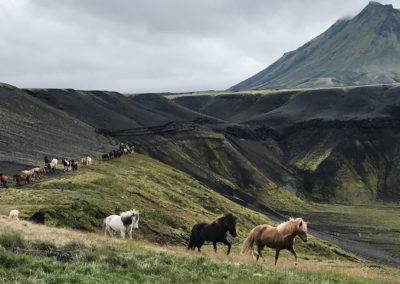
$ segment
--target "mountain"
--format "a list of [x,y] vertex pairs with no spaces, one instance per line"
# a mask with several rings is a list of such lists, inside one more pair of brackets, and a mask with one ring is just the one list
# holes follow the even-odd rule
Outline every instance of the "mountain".
[[249,163],[272,181],[301,196],[303,194],[316,201],[324,201],[361,203],[379,199],[394,201],[400,201],[400,180],[397,176],[400,168],[400,134],[399,129],[400,86],[382,86],[345,87],[305,90],[288,90],[239,93],[178,96],[172,99],[177,103],[207,115],[224,120],[225,124],[208,124],[215,131],[222,132],[240,154],[246,157]]
[[233,91],[255,89],[298,88],[343,86],[400,83],[400,12],[391,5],[383,5],[376,2],[371,2],[357,15],[351,19],[343,19],[339,20],[323,33],[294,51],[286,53],[277,61],[259,73],[230,88]]

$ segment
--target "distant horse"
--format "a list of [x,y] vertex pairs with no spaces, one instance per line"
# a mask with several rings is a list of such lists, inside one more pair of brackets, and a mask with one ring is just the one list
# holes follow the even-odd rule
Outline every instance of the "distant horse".
[[17,220],[18,222],[19,218],[19,210],[13,209],[15,210],[11,210],[9,213],[9,219],[13,220]]
[[227,255],[229,255],[231,248],[231,244],[227,241],[226,236],[228,230],[232,237],[236,237],[236,223],[237,217],[230,213],[218,218],[210,224],[206,223],[199,223],[193,226],[191,233],[188,249],[194,250],[196,246],[199,252],[201,247],[205,241],[212,241],[214,250],[216,253],[217,251],[216,243],[221,242],[228,246]]
[[110,160],[110,158],[109,154],[104,154],[103,153],[102,158],[103,161]]
[[103,220],[103,228],[105,231],[105,235],[109,232],[109,235],[113,237],[115,232],[119,231],[123,240],[125,237],[125,233],[129,234],[130,239],[132,239],[132,230],[140,228],[138,224],[139,222],[139,212],[133,209],[129,211],[123,212],[119,215],[111,215],[107,217]]
[[8,188],[7,184],[8,178],[7,176],[2,174],[1,172],[0,174],[0,183],[2,184],[4,188]]
[[45,168],[42,166],[38,167],[37,167],[33,169],[35,174],[39,179],[41,175],[45,172]]
[[72,171],[74,171],[78,170],[78,163],[73,160],[71,160],[71,165]]
[[23,183],[28,184],[30,183],[30,176],[28,176],[25,174],[20,174],[18,175],[19,174],[13,176],[13,177],[15,180],[17,184],[17,186],[20,186],[22,181],[23,182],[25,182]]
[[34,181],[35,177],[35,170],[33,169],[29,169],[31,170],[25,170],[21,171],[21,174],[23,174],[29,177],[28,183],[31,183],[29,182]]
[[58,161],[57,159],[53,158],[50,163],[47,164],[47,167],[49,171],[55,171],[57,169]]
[[82,158],[81,159],[81,164],[83,165],[87,165],[87,159],[88,158],[84,157]]
[[90,165],[92,164],[92,160],[91,157],[88,156],[86,157],[81,158],[81,164],[84,165]]
[[123,153],[126,154],[133,154],[134,152],[135,147],[133,146],[129,147],[131,146],[126,145],[124,149],[123,148]]
[[62,159],[62,163],[64,167],[64,171],[68,171],[71,170],[71,161],[70,161],[66,159]]
[[298,263],[297,255],[293,247],[295,237],[298,236],[305,242],[307,242],[307,223],[300,218],[294,219],[291,218],[289,221],[282,223],[275,227],[266,224],[257,226],[251,230],[246,240],[244,241],[241,252],[243,254],[251,249],[253,251],[254,242],[257,246],[257,262],[260,256],[265,262],[265,259],[261,252],[265,246],[276,250],[275,261],[275,266],[279,257],[280,250],[285,249],[289,250],[295,256],[295,265],[299,264]]

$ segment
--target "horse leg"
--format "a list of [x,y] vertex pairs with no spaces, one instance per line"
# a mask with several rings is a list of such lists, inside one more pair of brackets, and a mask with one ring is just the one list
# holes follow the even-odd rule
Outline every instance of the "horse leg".
[[125,232],[121,230],[120,233],[121,231],[121,238],[124,239],[125,239]]
[[198,249],[198,252],[200,252],[201,246],[204,244],[204,240],[198,240],[198,241],[196,245]]
[[129,232],[129,236],[132,241],[132,228],[130,228]]
[[277,263],[279,257],[280,249],[276,249],[275,262],[275,267]]
[[214,252],[217,253],[217,245],[216,247],[217,242],[214,241],[213,244]]
[[227,255],[229,255],[231,249],[231,245],[225,238],[222,242],[228,246]]
[[265,258],[263,257],[262,252],[263,246],[258,246],[257,253],[257,262],[260,256],[261,257],[263,261],[264,262],[265,262]]
[[298,260],[297,255],[293,247],[288,250],[294,255],[295,259],[295,264],[297,267],[298,263]]

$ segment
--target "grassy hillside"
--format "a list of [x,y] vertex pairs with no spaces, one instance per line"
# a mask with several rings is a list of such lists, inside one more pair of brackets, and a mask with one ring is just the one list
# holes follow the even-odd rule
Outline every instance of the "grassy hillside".
[[[4,217],[0,217],[0,282],[33,283],[42,281],[52,283],[63,281],[74,282],[96,282],[129,281],[135,278],[144,283],[220,282],[239,283],[246,281],[253,283],[263,282],[267,279],[273,283],[378,283],[383,279],[393,281],[399,274],[398,270],[362,261],[327,242],[310,236],[307,244],[297,242],[295,247],[299,255],[301,270],[293,269],[293,258],[288,251],[282,252],[278,267],[270,267],[275,251],[266,248],[267,268],[261,263],[255,264],[250,255],[239,255],[240,245],[252,227],[262,223],[277,224],[264,216],[240,206],[201,184],[186,174],[144,155],[136,154],[105,162],[97,162],[93,167],[83,167],[76,173],[69,173],[20,188],[1,189],[0,194],[0,214],[6,214],[12,209],[20,209],[22,217],[32,216],[35,212],[43,212],[46,226],[36,225],[22,221],[16,224]],[[191,227],[194,223],[212,220],[225,212],[232,212],[238,216],[238,238],[229,238],[233,244],[232,254],[227,258],[224,254],[226,248],[219,244],[219,253],[215,256],[210,245],[205,245],[201,254],[189,252],[185,249]],[[134,232],[134,241],[105,238],[99,230],[104,216],[132,208],[140,210],[139,230]],[[60,229],[55,227],[68,227],[82,230]],[[329,209],[320,207],[321,212]],[[94,232],[85,233],[81,230]]]
[[206,249],[201,253],[186,251],[183,247],[169,246],[159,246],[139,241],[113,239],[97,234],[80,232],[69,229],[60,229],[40,225],[36,225],[23,221],[16,223],[0,215],[0,283],[130,283],[134,282],[145,283],[306,283],[394,283],[399,281],[400,274],[399,270],[371,264],[353,263],[346,261],[301,261],[297,269],[293,267],[293,259],[288,260],[284,255],[280,260],[277,267],[270,265],[272,260],[268,259],[267,264],[257,263],[251,257],[234,254],[227,256],[222,253],[214,254],[210,249]]
[[[7,214],[9,210],[17,208],[21,211],[22,216],[31,216],[36,212],[42,212],[45,217],[45,224],[94,231],[98,230],[101,226],[103,218],[111,214],[133,208],[140,210],[140,230],[136,234],[136,238],[153,242],[186,245],[192,225],[199,222],[212,221],[218,216],[227,212],[231,212],[238,216],[238,237],[233,240],[234,251],[238,251],[243,240],[254,226],[264,223],[276,224],[266,217],[241,206],[216,193],[182,172],[143,155],[135,154],[95,165],[91,167],[84,167],[75,174],[67,174],[60,178],[51,179],[18,189],[12,188],[0,191],[0,214]],[[311,237],[311,243],[297,245],[299,252],[309,259],[340,259],[353,257],[325,242]]]

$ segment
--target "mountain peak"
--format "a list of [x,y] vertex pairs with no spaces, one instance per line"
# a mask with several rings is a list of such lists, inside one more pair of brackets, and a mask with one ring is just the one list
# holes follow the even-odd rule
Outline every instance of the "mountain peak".
[[392,4],[385,4],[385,5],[375,1],[370,1],[368,5],[362,10],[360,14],[371,13],[371,12],[374,13],[378,11],[382,11],[389,12],[396,9],[394,9]]
[[323,33],[294,51],[288,52],[277,61],[264,70],[244,81],[230,88],[230,90],[292,88],[326,87],[400,83],[400,10],[394,9],[392,5],[385,5],[372,1],[357,15],[351,19],[339,20]]

